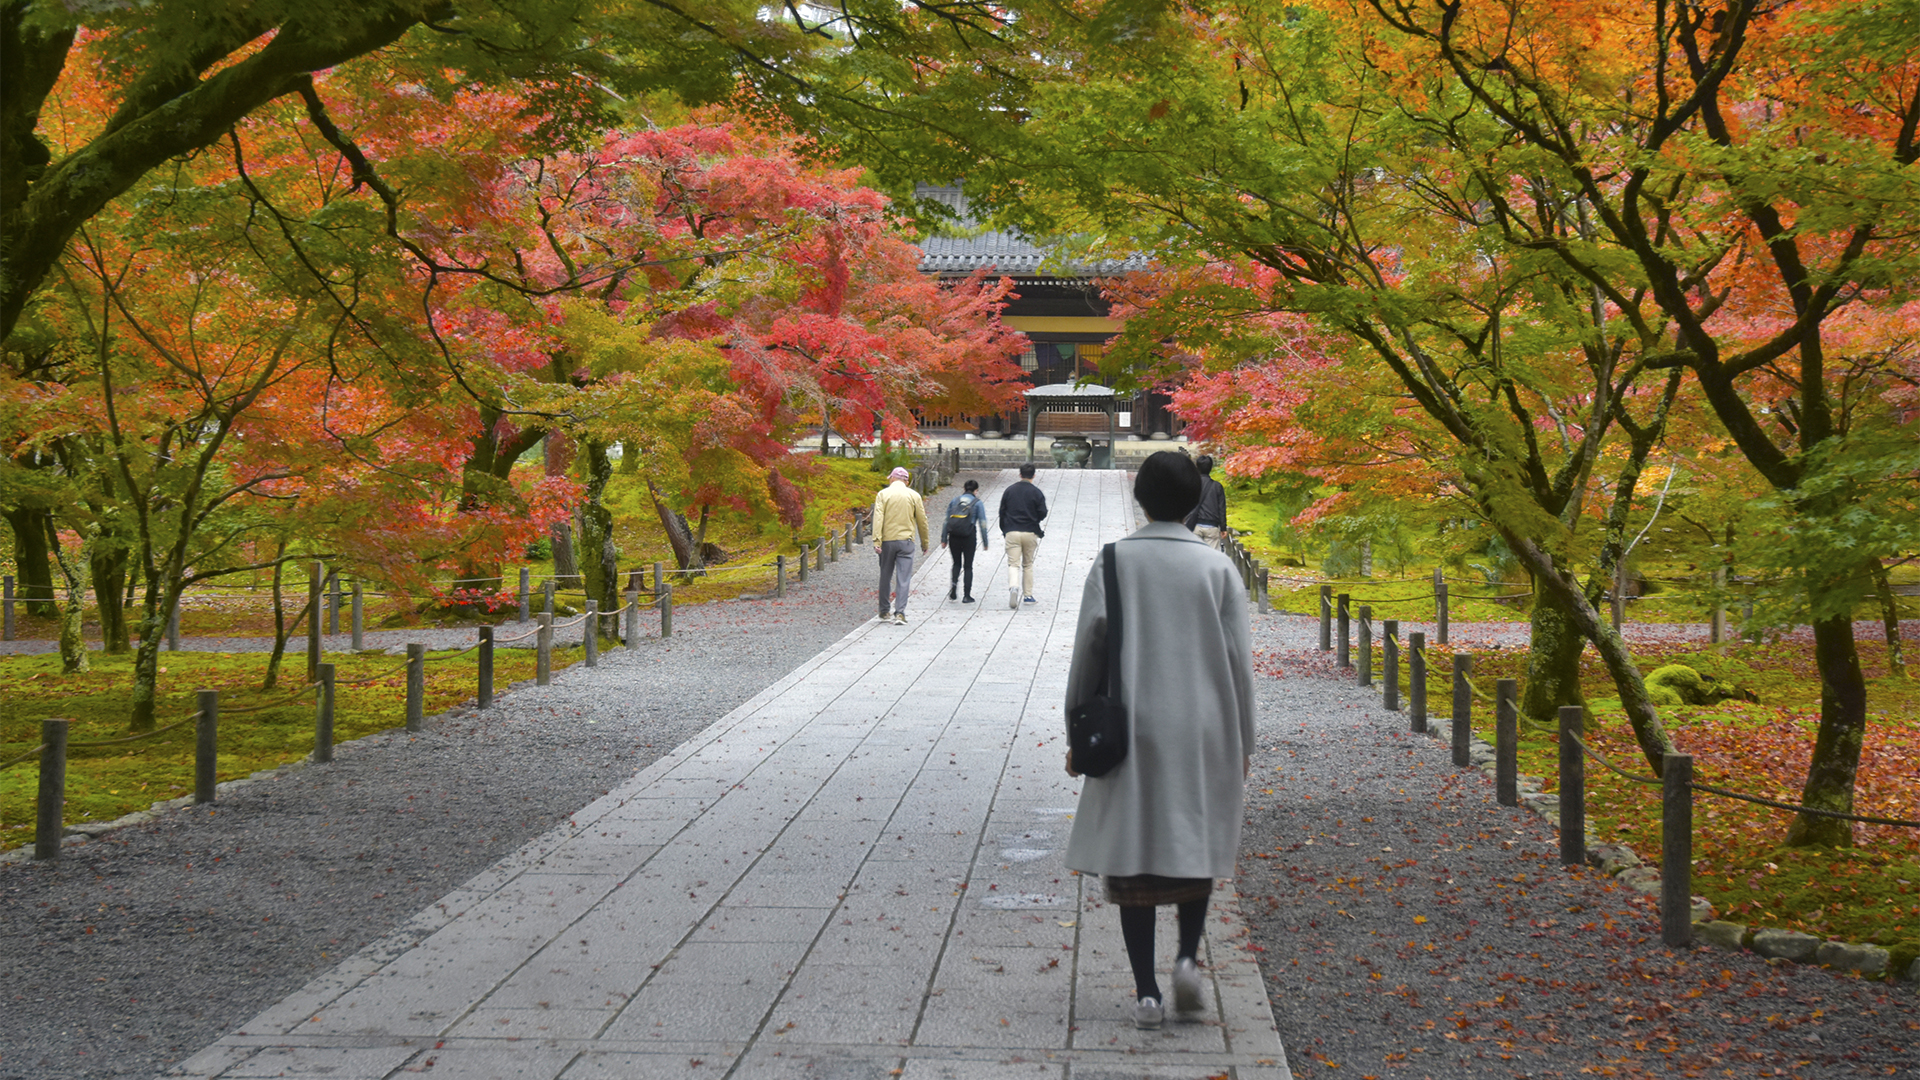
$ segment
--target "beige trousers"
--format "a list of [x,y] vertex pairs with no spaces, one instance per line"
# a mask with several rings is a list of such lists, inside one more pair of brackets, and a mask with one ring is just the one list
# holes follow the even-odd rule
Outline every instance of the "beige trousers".
[[1040,538],[1031,532],[1010,532],[1003,535],[1003,543],[1007,558],[1010,587],[1019,588],[1023,597],[1033,595],[1034,565]]

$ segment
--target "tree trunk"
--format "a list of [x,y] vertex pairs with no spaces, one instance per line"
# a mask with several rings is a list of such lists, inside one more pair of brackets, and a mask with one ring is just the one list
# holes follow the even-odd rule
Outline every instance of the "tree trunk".
[[581,510],[581,532],[582,548],[587,557],[584,564],[585,586],[588,598],[595,600],[603,612],[618,610],[617,554],[613,532],[613,516],[603,503],[606,488],[613,475],[613,466],[605,443],[588,439],[587,444],[587,480],[584,505]]
[[[1804,806],[1841,813],[1853,813],[1855,784],[1866,726],[1866,687],[1858,657],[1849,605],[1841,607],[1842,615],[1813,621],[1816,664],[1821,676],[1821,717],[1801,801]],[[1849,847],[1854,843],[1851,822],[1803,813],[1796,815],[1788,831],[1787,845],[1797,847],[1816,846]],[[1814,588],[1858,589],[1857,576]],[[1812,609],[1822,610],[1817,595]]]
[[[579,587],[582,583],[581,572],[574,548],[572,522],[564,520],[552,523],[549,528],[556,587]],[[557,432],[549,431],[543,441],[544,471],[547,477],[565,476],[570,468],[574,454],[571,442]]]
[[139,628],[141,637],[135,653],[129,732],[137,734],[154,730],[156,726],[158,656],[165,633],[168,616],[178,599],[178,589],[166,589],[150,576]]
[[698,564],[699,552],[684,517],[666,505],[658,488],[649,479],[648,486],[650,496],[675,557],[678,568],[682,570],[693,568]]
[[51,513],[48,509],[35,507],[18,507],[0,511],[13,529],[15,540],[15,561],[19,578],[17,594],[28,614],[41,617],[54,617],[57,613],[47,537],[47,531],[51,524]]
[[1876,595],[1881,611],[1887,648],[1888,674],[1895,677],[1905,677],[1905,670],[1897,602],[1885,566],[1876,558],[1870,564]]
[[67,601],[61,614],[59,643],[62,660],[62,674],[84,673],[90,670],[83,634],[84,605],[88,586],[88,544],[83,542],[81,551],[73,554],[66,552],[60,543],[53,519],[49,515],[46,519],[46,535],[49,547],[62,571],[66,583]]
[[[497,409],[483,408],[480,414],[486,432],[472,441],[472,450],[463,468],[460,510],[468,512],[516,498],[508,479],[517,460],[541,441],[545,431],[537,428],[520,430],[509,434],[497,434],[504,421]],[[501,567],[496,560],[481,561],[472,557],[462,560],[459,575],[469,587],[491,593],[498,592],[502,586]]]
[[1555,724],[1560,706],[1586,704],[1580,685],[1579,661],[1586,642],[1567,607],[1556,592],[1544,589],[1536,593],[1531,618],[1531,643],[1521,712],[1529,720],[1545,724]]
[[128,552],[124,547],[112,545],[105,537],[96,540],[89,554],[90,569],[100,620],[104,652],[109,655],[124,655],[131,650],[129,638],[126,611]]
[[622,445],[622,456],[620,460],[619,474],[628,476],[639,475],[640,455],[633,441],[624,441]]
[[1555,572],[1552,558],[1531,541],[1502,531],[1502,535],[1524,566],[1534,573],[1535,579],[1563,605],[1577,631],[1594,644],[1618,690],[1637,743],[1656,777],[1664,771],[1664,756],[1676,752],[1648,696],[1643,679],[1628,650],[1623,638],[1613,630],[1609,621],[1601,618],[1581,591]]
[[281,540],[277,546],[275,563],[272,576],[271,595],[275,626],[273,647],[271,651],[262,685],[262,691],[276,688],[283,660],[288,631],[288,625],[283,604],[283,577],[286,540]]

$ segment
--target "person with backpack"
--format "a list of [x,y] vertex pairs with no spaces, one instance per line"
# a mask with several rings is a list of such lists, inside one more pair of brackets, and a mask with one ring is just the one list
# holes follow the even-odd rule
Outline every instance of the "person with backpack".
[[963,603],[975,603],[971,593],[973,582],[973,565],[976,548],[983,549],[988,545],[988,533],[983,500],[976,494],[980,484],[975,480],[965,480],[963,493],[950,500],[943,529],[941,545],[950,552],[952,559],[952,578],[948,600],[955,600],[964,585]]

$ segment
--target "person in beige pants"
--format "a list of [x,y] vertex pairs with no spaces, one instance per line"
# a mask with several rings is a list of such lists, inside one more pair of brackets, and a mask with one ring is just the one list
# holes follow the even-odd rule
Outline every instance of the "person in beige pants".
[[1010,587],[1009,608],[1018,608],[1022,602],[1033,605],[1034,564],[1040,539],[1044,536],[1041,525],[1048,513],[1044,494],[1033,482],[1036,467],[1030,462],[1019,467],[1020,480],[1012,485],[1002,494],[998,514],[1004,549],[1007,555]]

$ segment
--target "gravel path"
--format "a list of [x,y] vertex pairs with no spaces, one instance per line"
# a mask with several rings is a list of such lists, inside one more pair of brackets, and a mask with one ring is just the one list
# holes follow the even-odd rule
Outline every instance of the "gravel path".
[[[19,862],[0,865],[0,1002],[0,1079],[151,1077],[259,1012],[677,746],[871,616],[873,563],[855,555],[780,600],[676,607],[674,637],[604,654],[598,670],[575,667],[546,688],[524,685],[501,695],[492,711],[458,710],[433,719],[423,734],[391,732],[339,747],[336,761],[234,789],[211,810],[182,810],[65,851],[57,867]],[[442,647],[472,642],[470,630],[392,632]],[[208,640],[193,646],[230,647],[243,642]]]
[[[1262,717],[1238,888],[1295,1077],[1347,1079],[1634,1076],[1829,1077],[1912,1075],[1920,1068],[1920,992],[1701,946],[1675,952],[1660,944],[1657,909],[1596,873],[1560,867],[1553,831],[1531,811],[1497,806],[1491,785],[1477,769],[1455,769],[1441,740],[1408,734],[1404,715],[1382,711],[1377,693],[1336,677],[1310,618],[1278,617],[1257,623]],[[1474,635],[1493,645],[1499,636],[1480,626]]]

